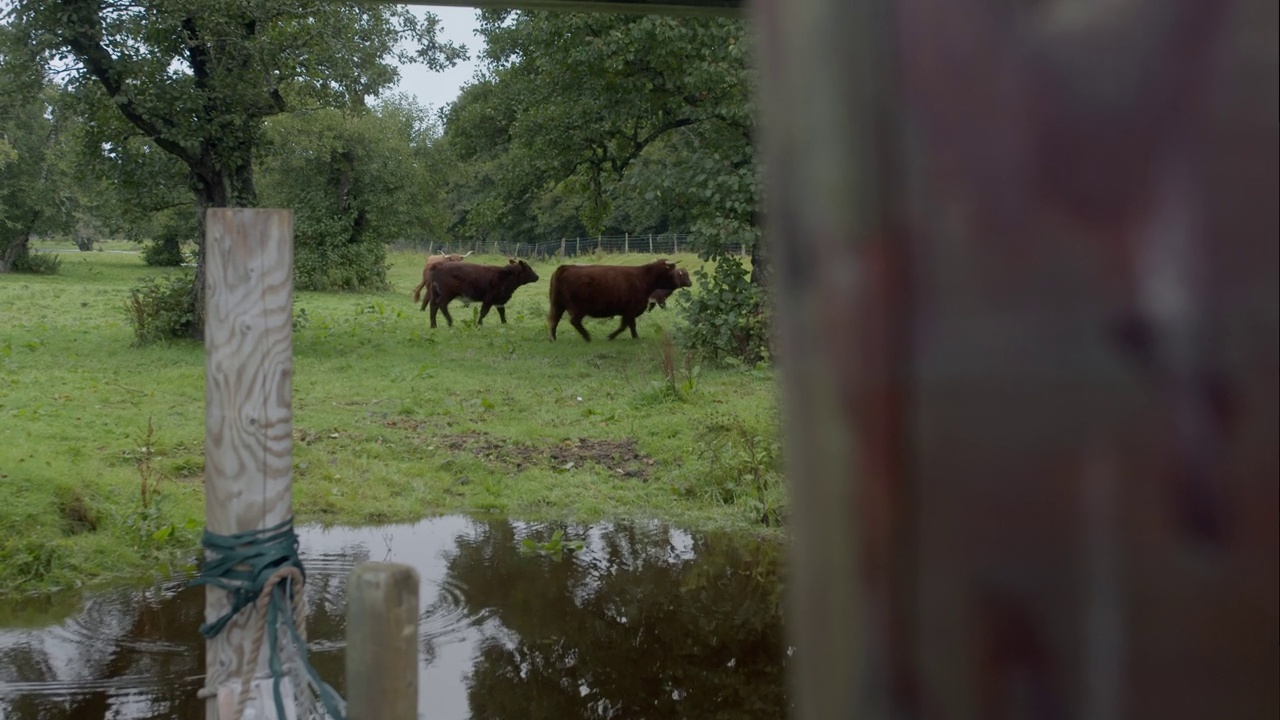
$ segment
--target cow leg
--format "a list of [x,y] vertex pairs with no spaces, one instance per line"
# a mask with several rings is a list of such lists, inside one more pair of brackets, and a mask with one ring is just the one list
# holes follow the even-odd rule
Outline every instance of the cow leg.
[[423,297],[420,310],[426,310],[431,302],[433,297],[435,294],[434,289],[434,285],[428,284],[425,289],[425,293]]
[[588,332],[582,324],[582,320],[585,314],[570,313],[570,319],[571,325],[577,330],[584,339],[586,341],[590,342],[591,338]]
[[492,306],[488,300],[482,302],[480,313],[477,322],[477,327],[481,326],[484,319]]
[[424,301],[424,307],[428,304],[428,300],[430,301],[430,327],[434,329],[437,327],[437,318],[438,304],[435,297],[429,294],[429,299]]
[[634,339],[638,338],[638,335],[636,325],[636,317],[626,317],[625,322],[629,329],[632,337]]
[[452,319],[447,306],[449,301],[446,301],[438,303],[439,310],[444,316],[446,320],[449,327],[452,327]]
[[618,329],[617,329],[608,336],[608,339],[611,340],[615,339],[623,330],[627,329],[628,325],[628,320],[626,316],[623,316],[620,325]]
[[647,310],[648,312],[652,312],[656,306],[658,304],[654,301],[650,301],[648,304]]
[[502,324],[508,324],[505,316],[505,305],[497,305],[496,308]]
[[553,305],[552,309],[549,314],[548,318],[550,338],[553,341],[557,339],[557,327],[565,311],[563,307],[557,307]]

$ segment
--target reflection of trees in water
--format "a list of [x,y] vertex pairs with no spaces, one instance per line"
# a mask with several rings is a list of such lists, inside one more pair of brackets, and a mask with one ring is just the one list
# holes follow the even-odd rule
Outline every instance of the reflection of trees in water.
[[[461,538],[447,570],[470,614],[488,611],[511,632],[486,640],[467,683],[472,713],[477,720],[617,717],[776,718],[786,716],[785,648],[781,618],[779,548],[748,546],[729,537],[703,537],[692,540],[693,559],[682,558],[669,533],[621,526],[594,540],[580,558],[567,554],[562,562],[519,554],[517,533],[510,522],[496,521],[480,527],[473,536]],[[566,528],[565,540],[588,538],[582,529]]]
[[66,642],[44,640],[48,630],[33,631],[32,640],[5,652],[5,665],[12,669],[18,681],[57,683],[61,692],[56,695],[26,694],[0,703],[0,716],[28,717],[46,720],[96,720],[106,717],[118,704],[130,705],[131,711],[120,716],[139,720],[200,717],[204,706],[196,697],[204,667],[203,643],[196,629],[203,620],[204,592],[190,589],[175,594],[154,589],[142,594],[128,593],[99,598],[90,612],[66,622]]

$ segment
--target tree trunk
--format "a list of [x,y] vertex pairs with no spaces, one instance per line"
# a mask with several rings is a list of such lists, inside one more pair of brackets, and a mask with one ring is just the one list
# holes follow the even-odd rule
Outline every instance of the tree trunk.
[[752,268],[750,278],[751,284],[763,291],[767,291],[770,285],[771,268],[767,253],[764,235],[760,232],[761,220],[759,212],[753,212],[751,217],[753,227],[757,230],[756,239],[752,245],[750,255]]
[[191,334],[192,339],[201,340],[204,336],[205,303],[204,298],[206,271],[205,264],[206,212],[209,208],[224,207],[253,207],[256,203],[256,189],[253,176],[253,166],[250,158],[246,158],[233,169],[229,171],[221,169],[211,157],[207,152],[201,170],[193,170],[191,186],[194,195],[197,215],[197,247],[195,276],[192,291],[192,301],[193,319]]
[[29,242],[30,236],[27,232],[13,238],[0,254],[0,273],[7,273],[14,272],[18,263],[29,255]]

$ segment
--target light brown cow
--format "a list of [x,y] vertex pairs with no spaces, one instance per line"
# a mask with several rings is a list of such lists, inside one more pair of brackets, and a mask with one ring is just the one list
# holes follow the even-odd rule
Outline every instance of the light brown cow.
[[422,304],[420,309],[426,311],[429,299],[422,297],[422,291],[430,286],[430,280],[431,270],[438,265],[444,262],[461,262],[473,252],[470,251],[464,255],[454,254],[443,254],[429,255],[423,269],[422,280],[418,286],[416,286],[413,295],[413,299],[415,303],[421,301]]

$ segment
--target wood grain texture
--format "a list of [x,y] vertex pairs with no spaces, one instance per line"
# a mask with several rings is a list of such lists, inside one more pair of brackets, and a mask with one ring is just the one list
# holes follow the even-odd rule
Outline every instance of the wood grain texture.
[[[205,462],[206,527],[212,532],[225,535],[260,529],[280,523],[292,515],[291,480],[292,404],[292,260],[293,213],[290,209],[209,209],[206,242],[206,417]],[[248,608],[230,622],[222,633],[207,643],[206,654],[209,676],[232,686],[233,697],[250,651],[251,626],[245,620],[258,620]],[[206,596],[205,620],[218,618],[230,607],[227,594],[209,585]],[[223,720],[212,697],[205,706],[208,720]],[[264,646],[258,661],[258,676],[266,677],[268,655]],[[269,696],[254,702],[266,713]],[[275,717],[273,710],[258,717]]]
[[388,563],[362,563],[354,568],[349,576],[347,593],[346,662],[347,713],[349,720],[418,720],[418,694],[419,578],[417,571],[411,566]]
[[760,39],[768,241],[774,254],[793,540],[790,608],[797,718],[1000,720],[1007,718],[1254,718],[1280,715],[1280,546],[1280,463],[1275,440],[1280,431],[1280,218],[1277,214],[1277,4],[1268,0],[998,3],[981,0],[758,0],[752,9]]

